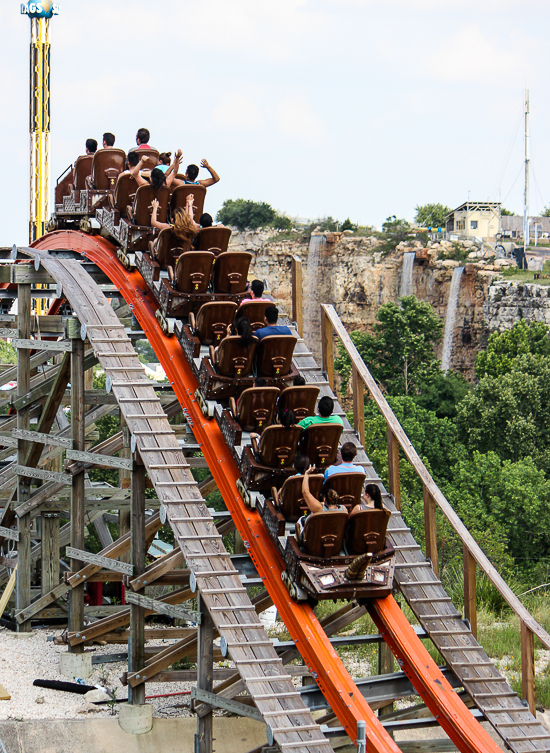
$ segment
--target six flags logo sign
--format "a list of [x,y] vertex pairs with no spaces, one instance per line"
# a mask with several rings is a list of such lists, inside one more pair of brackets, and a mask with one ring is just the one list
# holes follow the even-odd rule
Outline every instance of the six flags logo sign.
[[59,3],[52,3],[51,0],[44,0],[41,2],[22,3],[20,7],[21,13],[36,18],[50,18],[54,15],[59,15]]

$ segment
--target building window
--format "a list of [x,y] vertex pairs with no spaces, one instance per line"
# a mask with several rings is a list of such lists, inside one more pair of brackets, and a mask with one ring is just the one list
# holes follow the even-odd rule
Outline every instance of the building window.
[[478,222],[476,221],[471,221],[470,224],[471,229],[473,230],[477,230],[478,226]]
[[464,230],[465,228],[465,221],[463,220],[458,220],[456,223],[456,229],[459,230]]

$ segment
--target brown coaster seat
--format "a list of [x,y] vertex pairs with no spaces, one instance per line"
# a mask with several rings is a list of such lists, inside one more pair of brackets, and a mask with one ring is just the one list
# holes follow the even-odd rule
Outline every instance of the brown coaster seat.
[[256,361],[257,376],[265,377],[270,385],[287,386],[288,382],[298,373],[292,371],[292,358],[297,339],[294,335],[270,335],[261,339],[257,350]]
[[86,180],[91,174],[93,159],[93,155],[85,155],[77,158],[77,159],[74,165],[73,174],[73,182],[71,189],[75,191],[80,191],[86,189]]
[[184,241],[177,236],[170,228],[166,228],[160,231],[155,241],[149,241],[149,254],[158,264],[161,270],[167,270],[169,266],[174,267],[178,258],[184,251]]
[[227,333],[227,328],[233,321],[235,312],[237,308],[237,304],[230,301],[212,301],[204,304],[199,310],[196,317],[192,313],[190,316],[190,325],[194,335],[202,345],[207,345],[218,344]]
[[[232,232],[230,228],[222,226],[214,226],[200,229],[196,237],[194,246],[196,250],[211,250],[217,255],[227,251],[229,240]],[[200,217],[200,215],[194,217],[197,222]]]
[[226,251],[217,256],[213,274],[213,289],[216,294],[236,295],[245,292],[249,267],[253,257],[251,253],[239,251]]
[[185,210],[188,195],[193,195],[193,218],[197,223],[203,211],[206,192],[206,188],[200,184],[196,185],[191,185],[178,186],[172,191],[170,203],[170,209],[172,214],[177,207]]
[[334,423],[322,423],[320,424],[313,424],[304,430],[300,445],[300,452],[305,455],[310,459],[310,463],[320,470],[324,470],[336,460],[339,439],[343,431],[343,425]]
[[335,473],[329,476],[324,486],[324,491],[331,489],[337,492],[340,498],[340,504],[344,505],[349,511],[356,505],[361,503],[362,491],[366,476],[364,473],[349,473],[343,472],[341,473]]
[[126,156],[124,150],[113,148],[97,150],[93,157],[91,173],[87,181],[88,187],[95,191],[113,191],[118,177],[125,170]]
[[272,486],[281,487],[286,478],[293,473],[293,463],[301,431],[300,427],[285,428],[279,425],[266,427],[259,440],[252,438],[252,445],[244,448],[240,463],[242,482],[249,491],[269,491]]
[[[257,344],[256,338],[250,345],[242,345],[240,335],[232,335],[224,338],[221,342],[217,350],[211,344],[210,349],[210,357],[212,362],[220,375],[232,379],[240,379],[248,376],[252,370],[253,358]],[[196,252],[199,253],[209,253],[207,252]]]
[[242,431],[261,433],[272,421],[279,389],[275,387],[250,387],[242,392],[237,401],[232,395],[229,400],[230,409],[223,410],[218,422],[225,440],[229,447],[234,447],[241,444],[242,436]]
[[241,304],[236,314],[236,318],[244,317],[248,318],[254,331],[265,326],[264,316],[267,307],[273,305],[273,302],[269,300],[264,300],[254,300]]
[[114,191],[114,194],[110,196],[110,203],[112,208],[117,212],[119,216],[126,216],[128,206],[133,203],[138,187],[137,181],[135,180],[134,176],[128,173],[118,175]]
[[309,514],[305,521],[302,538],[302,549],[306,555],[326,559],[339,555],[343,546],[345,530],[349,515],[346,511],[333,510]]
[[[274,486],[272,489],[272,495],[276,509],[283,517],[286,522],[295,522],[303,515],[307,512],[308,508],[302,493],[303,475],[287,478],[279,491]],[[309,474],[309,488],[312,495],[319,500],[323,482],[323,474]]]
[[145,169],[152,169],[159,164],[159,154],[158,150],[151,148],[147,147],[136,150],[138,155],[140,159],[145,156],[148,157],[147,163],[145,165]]
[[155,197],[159,202],[157,216],[158,222],[166,222],[169,193],[168,188],[164,187],[157,189],[149,185],[145,185],[138,188],[135,195],[133,206],[127,208],[127,214],[129,221],[121,221],[118,231],[118,235],[121,245],[128,251],[147,250],[149,240],[153,239],[153,232],[151,228],[152,202]]
[[206,292],[209,286],[213,262],[215,257],[213,253],[208,251],[187,251],[181,254],[177,260],[175,268],[174,278],[172,282],[174,288],[178,291],[184,293],[202,294]]
[[390,511],[371,508],[359,511],[350,516],[346,530],[346,547],[349,554],[358,555],[369,552],[374,555],[378,554],[387,548],[386,537],[387,528],[391,515]]
[[308,416],[314,415],[317,398],[319,394],[320,388],[314,385],[304,385],[302,386],[292,386],[288,387],[282,391],[279,397],[278,406],[279,409],[288,409],[293,411],[298,422]]

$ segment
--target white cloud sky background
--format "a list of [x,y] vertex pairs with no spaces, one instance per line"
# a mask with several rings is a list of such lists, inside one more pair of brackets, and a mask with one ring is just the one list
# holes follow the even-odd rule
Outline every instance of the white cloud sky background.
[[[52,71],[51,174],[54,180],[83,150],[84,140],[112,130],[122,148],[133,146],[137,127],[149,127],[152,145],[166,151],[182,147],[186,163],[207,157],[223,179],[207,196],[207,209],[214,213],[228,197],[264,200],[287,214],[313,218],[326,215],[379,226],[390,213],[413,219],[415,205],[437,200],[454,207],[468,198],[502,200],[505,207],[522,213],[523,89],[529,87],[531,100],[532,159],[536,180],[531,180],[532,214],[550,203],[550,112],[548,31],[550,16],[547,0],[462,0],[204,0],[200,3],[133,0],[61,0],[61,14],[51,20]],[[0,7],[0,140],[3,147],[0,193],[0,244],[25,243],[28,230],[28,60],[29,22],[14,0],[2,0]]]

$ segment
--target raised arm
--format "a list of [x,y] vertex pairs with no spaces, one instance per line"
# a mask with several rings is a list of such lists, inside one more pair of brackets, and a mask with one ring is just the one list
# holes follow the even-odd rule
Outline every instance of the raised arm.
[[145,185],[149,185],[149,184],[140,173],[140,170],[144,168],[147,157],[142,156],[138,164],[130,168],[129,172],[135,179],[139,186]]
[[315,468],[311,465],[306,471],[303,478],[302,489],[302,493],[308,509],[313,513],[322,512],[323,510],[323,504],[311,494],[309,487],[309,475],[314,472]]
[[200,225],[195,222],[194,217],[194,209],[193,205],[194,199],[194,194],[189,194],[186,199],[186,205],[185,210],[188,215],[193,223],[195,229],[198,230],[200,229]]
[[201,167],[207,169],[212,177],[204,180],[199,180],[199,183],[205,187],[211,186],[217,183],[220,179],[218,175],[215,170],[211,167],[206,159],[201,160]]
[[165,174],[167,187],[170,188],[177,174],[181,161],[182,154],[181,150],[176,150],[174,160],[168,169]]
[[151,226],[156,228],[160,230],[167,229],[171,228],[170,224],[166,223],[159,222],[157,219],[157,215],[159,206],[159,201],[155,198],[151,202],[152,209]]

